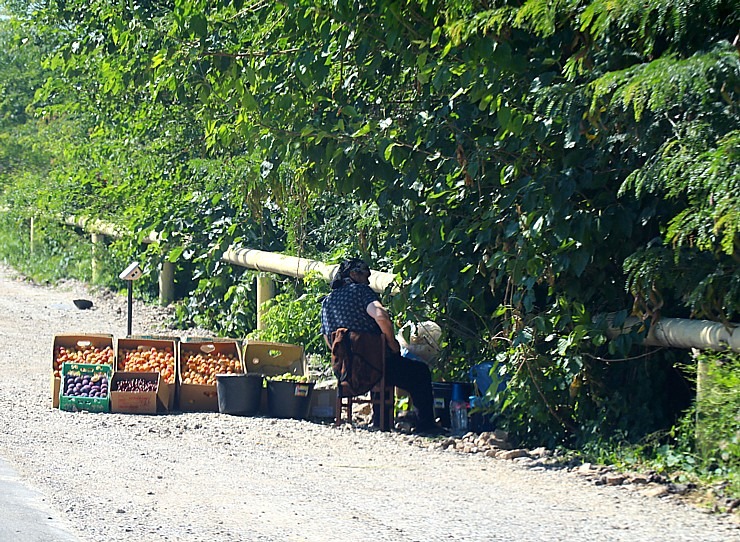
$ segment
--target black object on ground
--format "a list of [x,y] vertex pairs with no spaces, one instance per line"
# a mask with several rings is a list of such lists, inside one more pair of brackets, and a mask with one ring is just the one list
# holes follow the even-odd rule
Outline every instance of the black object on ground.
[[263,375],[253,373],[249,374],[216,374],[216,381],[219,412],[225,414],[250,416],[258,413],[260,407],[263,388]]

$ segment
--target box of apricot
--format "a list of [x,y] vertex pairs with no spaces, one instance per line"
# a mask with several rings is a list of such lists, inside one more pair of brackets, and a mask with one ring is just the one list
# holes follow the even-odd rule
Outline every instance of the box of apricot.
[[158,338],[131,337],[127,338],[118,338],[116,345],[116,356],[117,360],[116,371],[143,373],[155,372],[161,375],[161,389],[157,396],[160,410],[170,411],[174,409],[176,387],[177,349],[178,339],[173,337],[167,338]]
[[244,370],[239,342],[235,340],[219,339],[205,339],[195,340],[189,339],[178,344],[178,400],[180,411],[207,411],[218,412],[218,400],[216,382],[216,374],[243,374]]

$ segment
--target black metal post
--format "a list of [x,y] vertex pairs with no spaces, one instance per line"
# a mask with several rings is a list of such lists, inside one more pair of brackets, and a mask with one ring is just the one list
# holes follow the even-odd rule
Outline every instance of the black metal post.
[[127,328],[127,336],[130,337],[132,333],[132,280],[127,280],[128,286],[127,294],[128,302],[128,307]]

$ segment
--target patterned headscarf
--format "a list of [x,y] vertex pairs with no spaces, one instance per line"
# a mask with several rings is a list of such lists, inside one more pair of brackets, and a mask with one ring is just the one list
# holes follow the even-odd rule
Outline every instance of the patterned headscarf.
[[369,266],[362,260],[358,258],[352,258],[341,263],[337,269],[332,279],[331,284],[331,289],[337,289],[347,284],[353,283],[350,274],[352,271],[359,272],[370,272]]

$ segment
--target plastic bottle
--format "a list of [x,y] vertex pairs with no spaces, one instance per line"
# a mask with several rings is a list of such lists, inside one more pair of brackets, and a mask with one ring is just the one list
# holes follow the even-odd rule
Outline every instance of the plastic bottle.
[[482,417],[480,412],[472,413],[476,408],[480,408],[482,404],[481,398],[473,395],[469,397],[469,402],[468,402],[470,410],[469,419],[469,426],[470,430],[475,432],[479,432],[482,425]]
[[452,396],[449,406],[450,410],[451,434],[459,436],[465,434],[468,430],[468,404],[463,394],[462,386],[453,383]]

